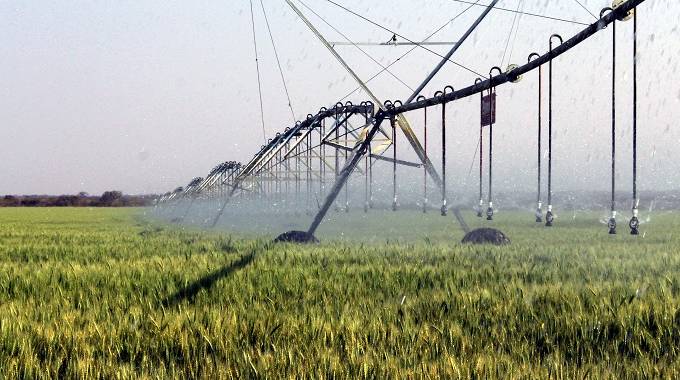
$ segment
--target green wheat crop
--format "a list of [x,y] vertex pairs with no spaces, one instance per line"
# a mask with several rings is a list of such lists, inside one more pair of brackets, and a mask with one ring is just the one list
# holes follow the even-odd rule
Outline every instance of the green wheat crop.
[[[505,247],[459,245],[462,234],[451,220],[404,211],[395,215],[377,212],[347,238],[339,238],[343,223],[331,223],[320,230],[322,245],[271,245],[269,236],[257,239],[223,232],[201,232],[153,222],[142,215],[144,210],[100,209],[1,209],[0,214],[0,374],[8,378],[322,378],[350,379],[373,378],[679,378],[680,370],[680,219],[670,214],[660,215],[645,227],[645,236],[629,237],[623,224],[617,237],[609,237],[593,215],[558,223],[552,231],[533,225],[531,214],[508,213],[493,222],[511,236],[512,244]],[[388,218],[400,220],[385,228],[380,222]],[[466,213],[471,224],[482,223]]]

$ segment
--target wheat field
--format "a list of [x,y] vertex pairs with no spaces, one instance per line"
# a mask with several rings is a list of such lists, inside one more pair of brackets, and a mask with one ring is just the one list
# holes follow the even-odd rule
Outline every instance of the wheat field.
[[0,209],[0,371],[6,378],[330,378],[334,379],[439,378],[680,378],[680,218],[671,213],[661,214],[644,227],[645,237],[630,237],[623,225],[619,236],[610,237],[594,216],[567,221],[549,231],[531,224],[531,214],[507,213],[494,222],[512,238],[512,245],[502,247],[462,245],[454,223],[405,211],[398,213],[398,221],[390,227],[395,236],[387,239],[379,222],[392,215],[381,211],[362,221],[361,233],[371,239],[335,239],[342,224],[327,226],[321,233],[321,245],[272,245],[270,235],[257,238],[220,231],[201,231],[153,221],[143,209],[46,208],[42,209]]

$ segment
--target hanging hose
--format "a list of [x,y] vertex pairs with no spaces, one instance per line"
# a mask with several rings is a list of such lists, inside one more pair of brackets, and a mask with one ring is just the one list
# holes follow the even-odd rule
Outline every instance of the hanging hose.
[[[482,217],[483,215],[483,156],[483,128],[484,124],[482,119],[483,117],[483,105],[484,93],[483,90],[480,94],[480,116],[479,139],[479,148],[478,146],[479,154],[479,204],[477,207],[477,217]],[[483,82],[480,78],[475,79],[475,85]]]
[[[367,147],[368,151],[369,163],[369,209],[373,209],[373,163],[370,159],[371,146],[371,142],[369,140],[369,143]],[[372,108],[371,115],[371,119],[374,124],[375,122],[375,110],[376,109]]]
[[[349,100],[345,105],[346,106],[345,111],[343,117],[345,121],[344,124],[345,129],[344,132],[345,139],[344,140],[346,148],[349,142],[348,141],[349,127],[348,129],[349,122],[349,118],[350,114],[346,111],[353,105]],[[345,186],[345,212],[348,213],[349,211],[349,191],[350,181],[348,181]],[[348,151],[344,149],[344,154],[345,162],[346,164],[348,157]]]
[[[489,167],[488,171],[489,175],[488,182],[488,207],[486,212],[487,220],[493,220],[493,214],[494,214],[492,198],[492,174],[493,152],[493,121],[489,126],[489,148],[488,146],[489,154]],[[490,97],[492,96],[494,89],[490,88],[488,93]],[[494,101],[490,98],[492,103]]]
[[[392,116],[390,119],[390,123],[392,131],[392,136],[393,164],[393,194],[392,211],[397,211],[398,206],[397,199],[397,152],[396,129],[396,117]],[[384,102],[385,109],[391,109],[398,105],[398,107],[402,105],[400,101],[396,101],[393,103],[388,100]]]
[[306,168],[307,166],[306,175],[306,183],[307,181],[306,188],[307,192],[306,201],[306,206],[307,214],[311,214],[311,210],[310,206],[311,202],[311,193],[312,189],[311,178],[311,137],[312,135],[311,130],[313,130],[314,126],[309,126],[310,131],[307,135],[306,142]]
[[629,222],[630,231],[631,235],[639,235],[639,228],[638,211],[639,201],[637,191],[637,9],[634,7],[633,22],[633,92],[633,198],[632,217]]
[[[289,164],[285,160],[283,156],[283,151],[281,151],[281,163],[279,164],[282,168],[282,171],[285,175],[284,179],[285,191],[285,198],[284,198],[286,203],[290,200],[290,177],[289,179],[290,172],[290,168]],[[285,145],[285,150],[287,153],[290,149],[290,144],[288,141]],[[284,164],[285,161],[285,166]]]
[[300,181],[300,175],[301,171],[300,166],[300,137],[296,137],[295,159],[296,163],[295,170],[295,213],[297,214],[299,209],[300,201],[300,192],[301,188]]
[[[365,193],[364,212],[367,213],[369,208],[369,176],[370,154],[370,148],[369,148],[365,158],[365,169],[364,173],[365,181]],[[369,121],[368,111],[365,111],[364,114],[365,121],[365,125],[368,127]],[[366,105],[366,102],[362,102],[361,105]]]
[[[546,221],[545,226],[549,227],[553,226],[554,216],[552,209],[552,135],[553,137],[552,128],[552,84],[553,80],[552,55],[549,61],[549,89],[548,100],[549,105],[548,148],[548,209],[546,215]],[[551,53],[553,49],[553,39],[556,38],[563,44],[563,38],[557,34],[552,34],[549,40],[549,49]]]
[[[446,136],[445,132],[446,124],[446,103],[442,101],[442,112],[441,116],[442,124],[442,143],[441,147],[442,153],[442,195],[441,216],[446,216],[447,214],[446,184]],[[442,91],[438,91],[433,95],[436,97],[443,97],[444,93]]]
[[[494,211],[493,206],[492,190],[493,178],[492,174],[493,162],[493,127],[494,121],[493,116],[490,118],[489,133],[489,173],[488,196],[488,207],[486,212],[487,220],[493,220]],[[488,94],[490,101],[490,112],[493,114],[495,107],[495,87],[490,87]],[[502,70],[498,67],[493,67],[489,73],[489,77],[492,78],[494,69],[498,71],[499,75],[502,74]]]
[[[616,209],[615,198],[616,148],[616,66],[616,25],[615,21],[612,25],[612,48],[611,93],[611,184],[610,217],[607,224],[609,234],[616,234]],[[600,15],[601,19],[607,11],[611,12],[613,9],[608,7],[601,10]]]
[[396,129],[396,118],[392,117],[390,120],[392,131],[393,160],[393,197],[392,210],[397,212],[397,152]]
[[[334,141],[335,145],[335,152],[334,156],[335,160],[334,171],[335,175],[334,182],[337,182],[339,175],[339,150],[337,147],[340,138],[339,133],[339,129],[341,128],[340,117],[340,110],[343,106],[342,103],[337,103],[335,106],[335,137]],[[339,212],[340,208],[336,198],[335,207],[335,211]]]
[[275,203],[280,201],[282,196],[282,185],[280,179],[280,168],[279,164],[280,160],[280,149],[279,152],[275,154],[272,164],[273,172],[273,178],[275,185],[275,197],[274,201]]
[[[319,155],[319,195],[320,197],[324,195],[325,185],[325,176],[326,174],[324,165],[326,149],[323,143],[323,139],[325,135],[326,120],[323,119],[320,126],[319,145],[320,154]],[[320,112],[327,111],[325,107],[320,108]],[[311,147],[310,149],[310,155],[311,153]]]
[[[542,76],[542,66],[538,66],[538,109],[537,126],[538,124],[537,133],[537,206],[535,214],[535,221],[538,223],[542,223],[543,214],[542,213],[541,190],[541,152],[542,148],[541,144],[542,126]],[[533,58],[537,58],[540,56],[536,53],[531,53],[528,58],[529,63]]]
[[[423,213],[427,213],[428,200],[427,195],[427,167],[423,166],[423,208]],[[428,159],[427,150],[427,107],[424,107],[424,148],[425,158]],[[427,99],[421,95],[417,97],[416,101],[420,101]]]
[[365,195],[364,212],[367,213],[369,208],[369,174],[369,170],[370,154],[367,154],[365,160],[365,174],[364,172],[365,180]]
[[[616,234],[616,215],[615,192],[616,157],[616,96],[616,21],[612,25],[612,83],[611,92],[612,96],[611,145],[611,214],[609,222],[608,221],[609,234]],[[604,8],[607,9],[611,12],[611,8]]]

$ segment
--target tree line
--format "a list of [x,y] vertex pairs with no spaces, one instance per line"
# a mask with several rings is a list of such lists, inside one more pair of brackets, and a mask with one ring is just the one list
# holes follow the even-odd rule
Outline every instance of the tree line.
[[139,207],[151,205],[157,196],[155,195],[126,195],[119,191],[106,191],[100,196],[92,195],[82,192],[76,195],[6,195],[0,198],[0,207]]

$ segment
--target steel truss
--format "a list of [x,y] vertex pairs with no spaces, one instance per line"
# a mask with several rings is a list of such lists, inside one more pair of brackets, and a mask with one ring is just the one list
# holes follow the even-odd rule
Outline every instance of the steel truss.
[[[307,232],[313,234],[331,208],[349,211],[350,205],[346,195],[344,202],[338,200],[343,189],[347,192],[347,181],[352,174],[365,177],[365,197],[364,211],[372,207],[373,167],[377,160],[391,163],[395,181],[394,206],[396,210],[396,166],[424,167],[431,180],[441,187],[441,180],[433,169],[426,152],[420,148],[420,142],[409,126],[407,131],[400,125],[405,113],[442,105],[477,94],[481,94],[509,82],[514,82],[523,75],[550,62],[616,21],[621,20],[645,0],[628,0],[577,34],[542,55],[534,54],[531,60],[523,65],[487,78],[476,80],[474,84],[458,90],[440,91],[433,97],[427,98],[420,96],[413,102],[387,101],[382,104],[367,101],[355,106],[350,102],[337,104],[329,109],[325,108],[277,134],[263,145],[250,161],[244,164],[231,162],[218,165],[204,179],[196,178],[185,187],[165,194],[158,199],[158,204],[176,204],[181,200],[190,200],[189,209],[196,198],[215,202],[217,211],[211,222],[213,227],[218,223],[228,203],[238,196],[256,197],[283,202],[293,199],[298,205],[305,202],[304,213],[316,214]],[[395,129],[400,126],[419,157],[420,162],[411,162],[398,158]],[[312,194],[324,199],[323,204],[313,204]],[[386,119],[390,124],[390,129],[383,126]]]

